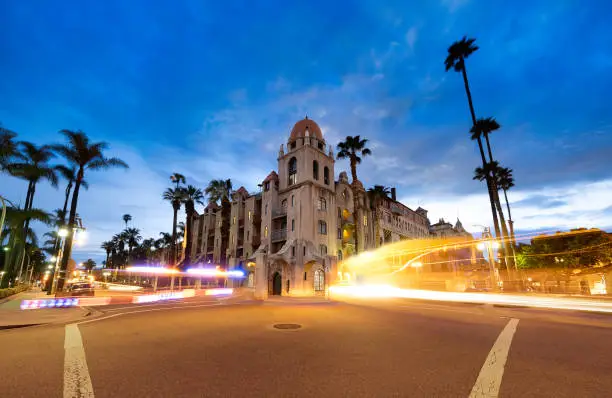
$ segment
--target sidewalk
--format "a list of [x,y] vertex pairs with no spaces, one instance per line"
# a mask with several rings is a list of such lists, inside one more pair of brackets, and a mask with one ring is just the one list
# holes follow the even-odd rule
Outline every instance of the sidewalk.
[[44,292],[38,291],[30,291],[20,293],[10,297],[10,299],[0,303],[0,330],[5,329],[42,324],[70,322],[78,320],[89,314],[90,310],[80,307],[31,310],[21,310],[20,305],[22,300],[27,300],[47,298],[52,298]]

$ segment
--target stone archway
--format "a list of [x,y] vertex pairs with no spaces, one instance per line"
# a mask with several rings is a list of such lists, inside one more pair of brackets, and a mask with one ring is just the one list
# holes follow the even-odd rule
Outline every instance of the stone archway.
[[281,295],[282,293],[282,277],[280,273],[279,272],[275,272],[272,277],[272,295]]

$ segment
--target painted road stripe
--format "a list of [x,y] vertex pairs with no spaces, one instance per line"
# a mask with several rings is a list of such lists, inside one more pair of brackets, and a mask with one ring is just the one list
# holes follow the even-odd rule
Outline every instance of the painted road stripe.
[[509,321],[500,334],[489,353],[469,396],[470,398],[483,397],[498,397],[506,362],[513,337],[517,328],[519,320],[514,318]]
[[94,392],[87,365],[84,349],[80,332],[78,328],[77,324],[70,324],[65,326],[65,337],[64,384],[63,398],[94,398]]

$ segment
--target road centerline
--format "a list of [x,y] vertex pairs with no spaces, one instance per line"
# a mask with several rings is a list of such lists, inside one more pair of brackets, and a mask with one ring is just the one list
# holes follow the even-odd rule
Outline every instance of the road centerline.
[[498,337],[490,351],[483,365],[469,396],[470,398],[485,397],[498,397],[508,355],[512,340],[517,328],[519,319],[512,318],[506,325]]
[[81,334],[77,324],[70,324],[65,326],[65,338],[64,347],[65,351],[64,366],[63,398],[94,398],[94,392],[86,360]]

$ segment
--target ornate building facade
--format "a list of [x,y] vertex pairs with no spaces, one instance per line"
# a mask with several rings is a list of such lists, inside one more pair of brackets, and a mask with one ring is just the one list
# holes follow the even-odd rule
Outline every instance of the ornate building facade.
[[[243,285],[254,288],[257,298],[265,298],[269,295],[304,295],[323,294],[328,284],[333,282],[337,271],[337,264],[353,252],[355,235],[359,237],[358,248],[367,250],[398,240],[430,237],[429,224],[426,210],[420,207],[415,211],[397,201],[394,188],[390,197],[379,202],[376,209],[372,209],[365,190],[359,181],[349,183],[346,172],[340,172],[337,181],[333,147],[326,142],[317,123],[305,117],[294,125],[286,145],[281,145],[278,155],[278,169],[269,173],[260,185],[261,191],[250,194],[243,186],[233,193],[230,201],[225,201],[219,206],[213,203],[208,205],[202,214],[195,217],[193,227],[192,264],[212,264],[245,271],[247,278]],[[355,219],[354,204],[358,206]]]

